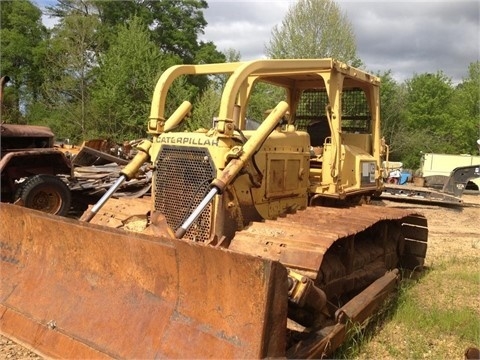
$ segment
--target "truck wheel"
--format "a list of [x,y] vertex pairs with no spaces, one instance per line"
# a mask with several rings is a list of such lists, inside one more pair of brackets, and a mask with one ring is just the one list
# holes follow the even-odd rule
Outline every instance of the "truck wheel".
[[30,208],[52,214],[62,216],[66,216],[70,208],[71,200],[71,195],[70,190],[66,184],[59,178],[53,175],[41,174],[30,177],[26,180],[19,189],[16,195],[16,199],[21,199],[25,207]]

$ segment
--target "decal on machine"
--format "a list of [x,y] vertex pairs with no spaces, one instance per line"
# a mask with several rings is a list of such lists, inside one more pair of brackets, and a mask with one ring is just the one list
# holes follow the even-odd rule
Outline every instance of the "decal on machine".
[[188,145],[209,146],[218,146],[218,139],[201,139],[193,137],[184,137],[166,136],[162,136],[158,138],[157,138],[156,142],[158,143],[165,144],[177,144]]

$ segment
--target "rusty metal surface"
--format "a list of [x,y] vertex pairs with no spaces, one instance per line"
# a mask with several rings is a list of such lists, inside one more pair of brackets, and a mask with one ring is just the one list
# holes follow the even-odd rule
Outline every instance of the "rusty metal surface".
[[450,206],[463,206],[463,200],[458,196],[429,188],[419,186],[407,185],[395,185],[389,184],[385,186],[385,190],[381,193],[380,198],[397,201],[406,202],[421,203]]
[[[146,216],[151,207],[151,197],[143,197],[141,198],[136,198],[122,199],[110,198],[100,209],[97,213],[90,221],[90,223],[116,228],[119,228],[123,226],[127,220],[133,216]],[[80,220],[84,222],[88,211],[85,211]],[[94,205],[89,205],[90,210]]]
[[[93,139],[84,141],[74,159],[73,162],[75,166],[85,166],[100,165],[110,163],[116,163],[120,165],[126,165],[133,156],[131,154],[133,146],[129,143],[119,144],[113,142],[105,139]],[[136,141],[131,142],[135,143]]]
[[418,262],[415,266],[422,266],[426,253],[426,244],[428,233],[426,219],[420,214],[414,214],[406,210],[364,205],[355,207],[343,208],[313,207],[273,220],[253,224],[245,230],[237,233],[231,243],[229,249],[277,260],[289,267],[305,271],[314,279],[320,268],[326,252],[337,240],[355,235],[381,221],[398,221],[402,227],[402,231],[407,232],[407,249],[415,248],[410,255],[415,259],[410,259],[412,263]]
[[[288,349],[286,269],[277,261],[315,277],[322,270],[322,276],[335,269],[325,268],[325,256],[335,243],[350,236],[354,237],[379,223],[394,225],[401,229],[405,261],[412,269],[424,263],[427,237],[426,220],[421,214],[413,214],[406,210],[367,206],[347,208],[311,208],[276,220],[253,224],[247,229],[237,233],[228,250],[199,245],[186,241],[136,234],[38,213],[24,208],[3,204],[0,208],[0,225],[7,230],[0,233],[0,263],[2,275],[0,283],[0,328],[2,333],[32,347],[39,353],[47,357],[88,358],[141,358],[166,357],[170,358],[311,357],[328,356],[343,340],[347,331],[343,317],[332,315],[319,332],[308,332],[308,336]],[[396,272],[377,281],[342,307],[340,311],[352,320],[361,322],[375,311],[395,284]],[[96,221],[103,225],[113,220],[124,223],[135,209],[145,212],[147,200],[127,202],[114,199]],[[8,226],[15,219],[23,219],[20,226],[13,228]],[[159,234],[166,230],[156,227],[148,234]],[[389,236],[398,236],[399,232],[391,230]],[[246,251],[255,256],[241,255]],[[332,294],[326,287],[327,297]],[[368,250],[372,256],[376,251]]]
[[279,263],[178,240],[170,240],[122,231],[49,215],[9,204],[0,204],[0,269],[2,274],[0,282],[0,328],[2,333],[32,347],[39,353],[49,357],[76,358],[209,358],[250,358],[283,356],[285,352],[287,291],[286,270]]
[[287,357],[296,359],[300,358],[311,359],[325,358],[341,345],[350,327],[355,326],[355,323],[363,323],[385,300],[389,293],[393,292],[399,277],[398,269],[385,274],[374,282],[363,291],[351,300],[336,312],[336,322],[335,324],[316,333],[311,336],[305,341],[301,341],[287,351]]
[[43,148],[45,149],[23,150],[18,151],[16,150],[4,154],[0,160],[0,172],[4,175],[8,171],[8,176],[12,178],[17,178],[29,176],[33,174],[70,174],[71,166],[70,162],[63,153],[52,148]]
[[30,137],[28,138],[37,137],[45,137],[52,138],[55,136],[49,127],[36,125],[4,124],[0,124],[1,132],[1,137]]
[[230,244],[229,249],[279,261],[288,268],[298,271],[314,280],[316,285],[325,293],[331,304],[336,303],[347,294],[358,294],[341,308],[340,312],[351,319],[348,326],[332,312],[317,332],[298,330],[295,325],[289,326],[289,330],[298,331],[307,338],[295,344],[287,350],[287,357],[300,358],[316,358],[328,356],[343,342],[348,327],[352,322],[361,323],[368,317],[372,315],[385,298],[395,287],[398,270],[385,274],[399,266],[409,269],[417,269],[422,267],[426,254],[428,231],[425,217],[407,210],[365,205],[345,208],[312,207],[284,217],[253,224],[243,231],[238,232]]
[[378,279],[360,294],[355,297],[336,312],[337,321],[344,323],[348,321],[363,323],[373,313],[373,309],[377,307],[396,286],[399,280],[399,272],[396,268],[395,270],[388,272],[382,277]]
[[[84,145],[83,145],[78,153],[75,158],[74,162],[77,164],[84,153],[88,154],[91,158],[94,158],[93,163],[98,163],[97,158],[99,159],[103,159],[104,161],[112,163],[116,163],[120,165],[125,165],[129,163],[129,161],[116,156],[112,155],[111,154],[102,152]],[[86,164],[81,164],[84,165]]]
[[128,164],[128,160],[110,154],[87,146],[83,144],[78,152],[75,156],[73,161],[75,166],[86,166],[101,165],[111,163],[116,163],[120,165],[124,165]]

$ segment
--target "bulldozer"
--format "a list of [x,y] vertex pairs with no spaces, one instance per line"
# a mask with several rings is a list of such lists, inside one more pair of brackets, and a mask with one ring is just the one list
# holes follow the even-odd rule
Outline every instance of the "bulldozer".
[[[420,213],[368,204],[369,197],[383,190],[382,167],[384,152],[380,130],[379,78],[334,59],[268,59],[229,63],[174,66],[164,71],[156,84],[147,125],[148,137],[138,145],[136,157],[123,169],[115,185],[79,219],[64,218],[9,204],[0,204],[0,257],[1,261],[0,332],[45,357],[78,358],[321,358],[331,355],[346,339],[350,328],[364,324],[393,292],[405,271],[421,271],[426,257],[428,231],[426,218]],[[218,112],[212,116],[212,128],[187,131],[180,127],[188,120],[194,106],[187,100],[174,104],[172,114],[165,113],[176,99],[169,95],[175,81],[194,76],[222,76],[225,80]],[[246,128],[252,91],[260,82],[282,91],[283,97],[255,131]],[[140,199],[115,199],[115,190],[126,180],[132,179],[145,162],[153,168],[151,197]]]

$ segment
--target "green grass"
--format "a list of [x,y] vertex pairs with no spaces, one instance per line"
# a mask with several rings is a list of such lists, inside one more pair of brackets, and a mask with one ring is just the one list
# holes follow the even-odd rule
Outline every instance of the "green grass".
[[374,316],[370,320],[368,325],[363,328],[356,326],[349,332],[349,339],[332,356],[338,359],[369,359],[373,358],[392,359],[433,359],[462,358],[464,350],[470,346],[480,347],[480,272],[479,261],[477,257],[458,259],[453,257],[429,268],[419,280],[403,280],[396,295]]
[[392,321],[401,323],[411,330],[419,329],[419,325],[422,331],[432,335],[435,334],[452,335],[468,341],[475,342],[480,337],[479,324],[479,315],[472,309],[468,307],[462,307],[451,309],[447,309],[437,306],[424,306],[414,297],[409,298],[405,298],[398,307]]

